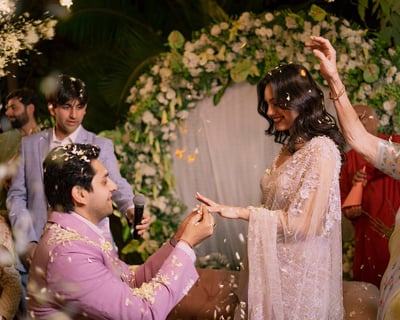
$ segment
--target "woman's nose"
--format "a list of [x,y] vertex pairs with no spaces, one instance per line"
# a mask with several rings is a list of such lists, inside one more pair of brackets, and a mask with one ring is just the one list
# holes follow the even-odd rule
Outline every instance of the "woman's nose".
[[267,112],[267,116],[271,116],[275,114],[275,110],[274,106],[270,104],[269,106],[268,104]]

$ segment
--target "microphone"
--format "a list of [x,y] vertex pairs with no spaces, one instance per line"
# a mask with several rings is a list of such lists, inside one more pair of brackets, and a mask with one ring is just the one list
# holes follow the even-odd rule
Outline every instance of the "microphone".
[[131,231],[133,235],[133,239],[140,239],[140,234],[139,236],[138,231],[135,227],[141,222],[143,215],[144,207],[146,200],[144,195],[142,194],[136,194],[133,201],[135,205],[134,212],[134,223],[132,227]]

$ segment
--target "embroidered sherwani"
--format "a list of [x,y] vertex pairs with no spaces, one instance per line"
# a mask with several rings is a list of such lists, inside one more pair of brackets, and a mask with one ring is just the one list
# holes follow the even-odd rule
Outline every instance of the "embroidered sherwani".
[[154,254],[142,265],[132,272],[128,265],[119,259],[111,244],[98,232],[72,214],[52,212],[43,235],[38,245],[29,275],[27,304],[29,316],[36,319],[54,319],[58,317],[67,316],[71,319],[165,319],[170,311],[183,297],[198,278],[192,259],[183,249],[166,244]]
[[[250,208],[248,239],[248,258],[249,262],[248,275],[248,319],[289,320],[334,320],[343,319],[342,276],[341,232],[341,219],[339,177],[341,161],[339,152],[333,141],[326,137],[316,137],[311,140],[278,167],[275,161],[272,167],[266,171],[261,181],[263,200],[262,207]],[[242,314],[237,314],[237,319],[241,319]]]
[[[382,279],[380,290],[380,301],[378,311],[378,320],[384,319],[389,320],[399,319],[400,311],[400,208],[396,215],[395,227],[394,231],[389,240],[389,248],[390,258],[388,266]],[[375,166],[382,171],[400,181],[400,144],[393,143],[389,141],[380,140],[378,147],[378,154]]]

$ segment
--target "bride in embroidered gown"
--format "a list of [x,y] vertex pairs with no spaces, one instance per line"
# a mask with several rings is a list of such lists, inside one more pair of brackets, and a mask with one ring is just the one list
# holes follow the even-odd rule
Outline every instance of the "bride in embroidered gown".
[[307,70],[302,65],[288,64],[274,69],[258,84],[258,112],[267,119],[269,126],[265,133],[275,136],[275,141],[283,145],[280,153],[274,161],[273,166],[267,170],[261,180],[262,202],[261,206],[243,208],[221,205],[200,194],[195,195],[197,199],[207,205],[209,211],[217,213],[226,218],[237,218],[249,221],[248,236],[248,264],[241,272],[240,287],[245,293],[241,300],[247,302],[247,307],[236,311],[237,319],[246,319],[293,320],[297,319],[334,320],[343,319],[341,217],[339,184],[338,180],[344,141],[332,116],[325,110],[323,93]]

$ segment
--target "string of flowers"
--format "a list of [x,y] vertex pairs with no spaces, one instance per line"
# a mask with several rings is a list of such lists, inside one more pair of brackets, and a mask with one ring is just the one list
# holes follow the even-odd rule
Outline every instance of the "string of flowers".
[[132,184],[135,191],[149,196],[148,207],[155,219],[149,231],[148,238],[141,243],[129,244],[130,249],[139,250],[144,258],[172,235],[185,208],[174,192],[174,178],[171,172],[173,157],[183,157],[179,150],[171,150],[171,144],[176,138],[178,130],[184,130],[184,123],[189,114],[189,110],[196,106],[196,102],[211,95],[216,106],[230,84],[246,81],[255,85],[267,71],[283,62],[297,62],[309,69],[317,80],[324,84],[318,69],[318,61],[304,45],[311,35],[320,35],[330,39],[337,51],[338,68],[352,102],[364,102],[375,108],[380,118],[381,131],[394,131],[400,128],[399,108],[396,108],[400,94],[399,49],[385,48],[368,36],[367,31],[352,25],[349,21],[330,15],[318,6],[312,5],[307,12],[280,11],[257,14],[245,12],[238,18],[216,24],[195,33],[192,40],[186,41],[180,32],[174,30],[169,37],[169,51],[163,54],[138,78],[127,99],[131,106],[124,125],[104,134],[113,138],[121,165],[121,170]]
[[12,64],[22,65],[26,62],[17,55],[22,51],[35,51],[34,45],[42,39],[52,39],[55,34],[55,25],[57,24],[57,20],[49,16],[46,16],[41,19],[31,19],[27,12],[22,15],[16,16],[15,13],[15,1],[7,0],[0,0],[0,73],[0,77],[6,76],[8,72],[6,67]]
[[[34,47],[41,40],[50,40],[54,38],[56,25],[58,20],[46,12],[41,19],[35,19],[31,18],[29,13],[25,12],[21,15],[16,16],[16,1],[10,0],[0,0],[0,78],[6,76],[8,72],[6,67],[12,64],[22,65],[26,62],[18,57],[18,53],[22,51],[33,51],[37,52]],[[73,4],[73,0],[59,0],[60,6],[65,7],[69,10]]]

